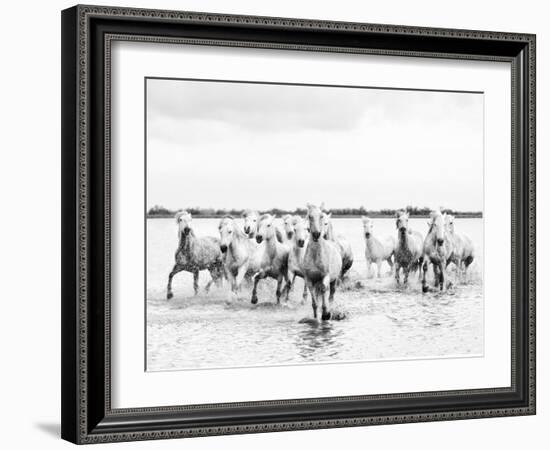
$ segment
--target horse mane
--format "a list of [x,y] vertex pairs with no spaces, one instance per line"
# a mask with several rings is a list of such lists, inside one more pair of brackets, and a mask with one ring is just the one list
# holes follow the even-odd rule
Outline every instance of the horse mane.
[[177,223],[178,219],[184,215],[190,214],[185,210],[181,210],[176,212],[174,217]]
[[244,218],[251,214],[254,214],[259,215],[258,211],[250,209],[247,209],[242,212],[241,217]]
[[259,221],[262,221],[271,217],[273,217],[270,214],[266,213],[262,215],[261,215],[259,219]]

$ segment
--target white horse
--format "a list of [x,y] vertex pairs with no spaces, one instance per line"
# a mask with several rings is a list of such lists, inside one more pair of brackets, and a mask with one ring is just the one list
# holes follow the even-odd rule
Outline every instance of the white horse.
[[340,234],[336,235],[331,221],[332,213],[323,210],[321,218],[324,227],[323,238],[331,241],[336,244],[342,259],[342,266],[340,279],[343,279],[346,272],[350,269],[353,264],[354,259],[351,245],[344,236]]
[[283,227],[283,241],[288,244],[292,243],[294,239],[294,222],[295,218],[291,215],[287,214],[282,217]]
[[213,282],[220,283],[223,277],[223,270],[222,257],[219,246],[219,240],[214,237],[197,237],[191,226],[192,219],[192,215],[184,210],[175,215],[176,222],[178,226],[178,232],[179,244],[175,254],[175,264],[169,275],[167,289],[167,299],[173,298],[172,285],[172,280],[175,274],[181,271],[191,272],[193,275],[194,294],[198,294],[199,271],[206,270],[210,271],[211,279],[205,287],[207,293],[210,287]]
[[259,245],[265,240],[264,252],[262,256],[259,270],[254,274],[253,279],[254,283],[252,292],[251,303],[255,305],[258,301],[257,292],[257,286],[260,280],[269,277],[273,278],[277,280],[276,296],[277,303],[280,304],[281,291],[281,287],[284,280],[285,285],[284,287],[287,301],[290,286],[288,275],[288,261],[290,248],[287,245],[280,243],[277,239],[274,221],[275,217],[269,214],[264,214],[260,219],[258,229],[256,235],[256,241]]
[[376,237],[373,232],[373,221],[369,218],[365,216],[362,216],[362,220],[363,224],[365,241],[365,256],[367,264],[367,276],[372,276],[372,264],[377,264],[377,277],[380,278],[381,274],[381,265],[383,261],[386,261],[393,272],[393,264],[392,258],[394,254],[396,245],[396,239],[392,236],[388,236],[381,238]]
[[[323,237],[326,233],[326,222],[322,217],[323,213],[320,207],[308,204],[308,213],[307,218],[309,226],[310,235],[303,261],[303,273],[312,298],[312,305],[314,318],[317,318],[317,308],[320,300],[322,307],[322,320],[329,320],[331,317],[330,304],[333,301],[337,283],[342,273],[342,259],[340,251],[336,243]],[[327,290],[330,290],[328,302],[326,296]]]
[[[243,230],[246,235],[251,239],[255,239],[256,233],[257,233],[260,220],[260,216],[259,212],[255,210],[247,209],[242,214],[244,221]],[[283,233],[278,226],[275,230],[277,239],[280,243],[284,243]]]
[[[309,235],[308,223],[304,219],[299,216],[295,216],[292,218],[293,228],[293,239],[292,239],[288,262],[288,277],[291,283],[289,290],[292,290],[296,277],[304,278],[303,266],[303,262],[306,250],[306,246]],[[304,286],[302,296],[302,302],[307,301],[307,285],[304,280]]]
[[470,238],[466,235],[457,233],[455,227],[455,216],[448,214],[445,217],[445,224],[446,230],[453,245],[453,251],[451,257],[447,260],[447,265],[452,262],[454,263],[457,269],[457,278],[465,278],[468,267],[470,266],[474,259],[474,247]]
[[429,262],[433,265],[434,277],[434,285],[442,290],[447,287],[445,282],[447,278],[446,269],[449,260],[454,250],[454,246],[445,228],[445,218],[441,211],[431,211],[430,218],[430,227],[427,235],[424,241],[423,249],[422,282],[422,288],[423,292],[428,292],[428,287],[426,281],[426,274]]
[[405,285],[408,283],[409,272],[419,269],[422,256],[422,235],[418,232],[410,229],[408,222],[409,218],[409,214],[403,210],[396,213],[396,227],[398,231],[397,242],[394,255],[395,273],[395,278],[398,286],[400,283],[400,269],[402,269],[404,277],[403,281]]
[[218,227],[220,234],[220,249],[224,256],[223,262],[226,275],[230,283],[233,294],[237,294],[246,275],[251,276],[259,270],[260,266],[260,257],[262,249],[257,246],[256,242],[251,240],[237,225],[232,216],[227,216],[221,219]]

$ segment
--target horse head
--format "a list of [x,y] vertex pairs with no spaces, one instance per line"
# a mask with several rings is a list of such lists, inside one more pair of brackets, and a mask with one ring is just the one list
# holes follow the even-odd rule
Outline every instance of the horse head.
[[362,216],[362,219],[365,236],[368,240],[370,238],[373,233],[373,225],[372,221],[369,217],[365,216]]
[[326,235],[325,222],[322,210],[318,207],[309,203],[307,206],[307,220],[309,225],[310,235],[314,242],[318,241],[320,237]]
[[256,240],[257,243],[261,243],[265,239],[267,240],[273,238],[275,235],[275,228],[273,224],[275,216],[269,214],[265,214],[260,217],[259,222],[257,227]]
[[401,210],[396,213],[396,227],[399,232],[403,235],[404,235],[408,232],[408,227],[409,213],[405,211]]
[[178,224],[178,236],[184,235],[188,235],[191,230],[190,226],[192,219],[192,215],[186,211],[178,211],[175,216],[176,223]]
[[243,229],[244,233],[250,237],[253,237],[257,231],[258,227],[259,217],[259,213],[254,210],[245,210],[242,215],[244,219],[244,224]]
[[296,245],[300,248],[304,248],[309,232],[309,230],[307,222],[299,216],[294,216],[292,221],[294,234]]
[[455,225],[454,220],[455,222],[455,218],[454,216],[450,214],[446,214],[445,217],[445,224],[446,230],[450,233],[454,233],[455,229]]
[[440,211],[436,210],[431,212],[430,216],[431,222],[431,232],[435,235],[435,240],[438,246],[442,246],[444,244],[445,232],[445,220],[444,216]]
[[220,220],[218,228],[220,235],[220,249],[222,253],[226,253],[228,248],[232,241],[234,236],[235,230],[235,225],[234,220],[231,216],[226,216]]
[[289,214],[287,214],[282,218],[283,222],[283,226],[284,232],[288,240],[292,239],[294,235],[293,217]]
[[331,221],[332,213],[327,211],[323,211],[322,214],[321,218],[323,223],[323,230],[324,228],[323,235],[322,233],[324,239],[331,239],[332,237],[331,233],[332,229]]

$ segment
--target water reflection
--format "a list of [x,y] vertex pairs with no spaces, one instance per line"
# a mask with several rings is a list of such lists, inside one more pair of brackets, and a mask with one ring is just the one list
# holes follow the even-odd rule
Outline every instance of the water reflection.
[[302,328],[296,335],[296,346],[300,357],[307,361],[317,360],[321,357],[334,357],[338,355],[343,346],[343,342],[341,338],[343,330],[340,324],[333,322],[323,322],[309,321],[298,325]]

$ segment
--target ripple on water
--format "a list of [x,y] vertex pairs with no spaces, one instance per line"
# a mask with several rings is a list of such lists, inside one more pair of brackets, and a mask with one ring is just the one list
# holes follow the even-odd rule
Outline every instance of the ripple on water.
[[412,280],[409,287],[396,289],[394,279],[387,277],[380,280],[363,279],[350,281],[338,290],[332,308],[334,316],[344,320],[313,321],[310,301],[301,304],[301,280],[297,281],[289,302],[276,303],[273,297],[274,283],[268,281],[262,284],[259,291],[260,303],[251,305],[248,289],[233,299],[224,288],[213,289],[209,294],[176,296],[167,302],[161,290],[149,292],[147,304],[147,352],[148,370],[161,370],[215,367],[231,367],[348,361],[475,355],[482,353],[483,308],[481,283],[473,281],[442,293],[437,291],[421,294],[417,280]]

